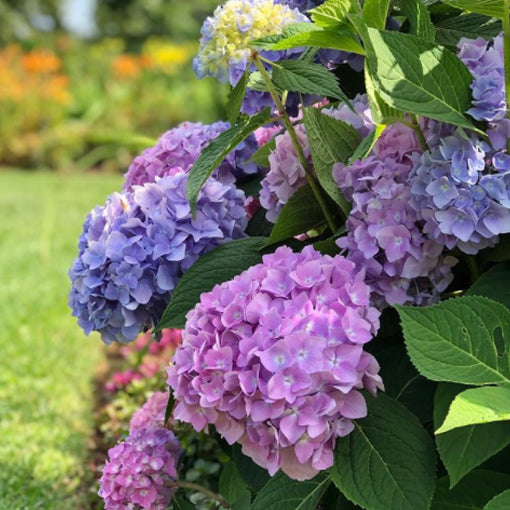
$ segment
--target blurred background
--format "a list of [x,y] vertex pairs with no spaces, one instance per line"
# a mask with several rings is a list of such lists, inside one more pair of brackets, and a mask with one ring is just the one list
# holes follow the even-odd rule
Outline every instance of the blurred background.
[[[70,284],[66,273],[77,253],[78,238],[86,214],[97,204],[104,204],[108,194],[121,189],[122,175],[137,152],[150,145],[162,133],[183,120],[210,122],[223,118],[227,91],[216,81],[197,80],[190,64],[197,49],[201,23],[220,1],[210,0],[0,0],[0,439],[0,510],[89,510],[101,507],[95,481],[104,459],[103,429],[112,430],[120,411],[110,413],[108,420],[102,419],[105,404],[116,404],[104,391],[104,379],[111,370],[112,351],[103,349],[99,336],[84,337],[67,305]],[[146,386],[140,385],[117,398],[140,403],[147,397]],[[165,387],[161,366],[151,373],[150,388]],[[109,446],[121,437],[110,433]],[[203,477],[204,465],[196,476]]]
[[197,49],[200,27],[205,17],[220,2],[208,0],[0,0],[0,165],[19,168],[48,168],[58,171],[80,171],[92,169],[114,171],[128,165],[134,153],[171,126],[185,120],[210,122],[221,117],[225,91],[217,81],[195,79],[190,63]]

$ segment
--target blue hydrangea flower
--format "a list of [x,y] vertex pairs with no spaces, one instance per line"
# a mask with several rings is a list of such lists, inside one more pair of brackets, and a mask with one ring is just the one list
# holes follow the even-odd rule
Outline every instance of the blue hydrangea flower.
[[[166,175],[176,167],[189,170],[198,158],[205,147],[223,132],[230,128],[230,124],[226,122],[216,122],[210,125],[198,123],[184,122],[161,135],[156,145],[147,149],[132,162],[125,176],[124,190],[132,190],[133,186],[155,181],[155,177],[162,177]],[[233,150],[220,165],[215,174],[220,175],[223,182],[231,181],[230,176],[240,178],[255,174],[261,170],[256,163],[248,161],[258,148],[258,144],[254,135],[250,135]]]
[[471,87],[473,94],[472,108],[468,109],[468,113],[478,120],[485,120],[491,122],[501,121],[506,116],[506,108],[503,51],[503,37],[500,33],[491,43],[481,38],[473,40],[464,38],[459,41],[459,57],[467,66],[474,78]]
[[424,231],[449,248],[457,247],[468,254],[476,254],[479,250],[497,243],[499,234],[510,232],[510,157],[505,153],[500,151],[496,152],[489,144],[478,139],[474,135],[468,136],[460,130],[444,138],[437,147],[415,158],[415,164],[411,174],[411,206],[426,219]]
[[245,195],[232,184],[222,182],[211,176],[200,192],[195,219],[191,216],[190,205],[186,197],[187,172],[175,167],[171,174],[123,193],[110,195],[104,207],[96,207],[87,217],[79,242],[79,253],[69,272],[72,283],[69,301],[73,314],[87,335],[93,330],[99,331],[105,343],[133,341],[142,330],[152,327],[159,319],[180,277],[202,254],[227,241],[243,237],[247,221],[244,207]]

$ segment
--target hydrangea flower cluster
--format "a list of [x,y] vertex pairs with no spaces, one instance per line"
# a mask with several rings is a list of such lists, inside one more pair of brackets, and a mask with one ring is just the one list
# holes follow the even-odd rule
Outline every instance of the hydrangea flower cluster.
[[471,87],[473,95],[473,107],[469,109],[468,113],[478,120],[483,120],[491,122],[495,122],[503,120],[506,114],[506,108],[503,49],[503,36],[499,35],[491,43],[480,37],[474,40],[462,38],[459,42],[459,57],[466,65],[474,77]]
[[[280,33],[287,25],[297,22],[306,22],[310,20],[297,10],[275,2],[275,0],[228,0],[226,3],[216,8],[212,17],[208,17],[202,26],[201,33],[200,50],[193,62],[194,69],[198,77],[213,76],[223,82],[227,82],[235,86],[243,74],[251,65],[249,61],[251,52],[250,43],[256,39]],[[243,103],[243,110],[247,113],[252,114],[264,107],[273,104],[269,93],[249,89]],[[292,49],[279,52],[264,52],[265,55],[273,60],[288,59],[298,55],[303,51],[299,49]]]
[[474,135],[468,136],[459,129],[450,136],[443,138],[438,147],[425,153],[418,159],[411,175],[412,206],[423,215],[426,221],[424,231],[450,248],[456,247],[468,254],[476,254],[479,250],[496,243],[500,234],[510,232],[510,156],[502,151],[494,152],[489,144],[478,139]]
[[79,243],[79,253],[69,272],[72,283],[69,303],[80,325],[88,335],[93,330],[99,331],[105,343],[132,341],[143,330],[151,327],[160,317],[180,277],[199,256],[224,242],[242,237],[247,221],[243,205],[245,200],[244,193],[231,184],[225,184],[212,177],[206,182],[199,195],[196,216],[192,217],[186,194],[187,172],[175,167],[168,176],[135,188],[132,192],[116,193],[111,196],[104,207],[96,207],[86,219]]
[[[154,146],[145,150],[142,154],[136,157],[130,166],[125,176],[124,190],[132,191],[134,186],[154,182],[156,177],[163,177],[171,174],[174,168],[178,167],[189,170],[196,161],[205,147],[223,132],[230,128],[230,124],[226,122],[218,122],[208,125],[198,123],[184,122],[163,134]],[[237,178],[257,173],[259,169],[255,163],[248,161],[257,149],[257,143],[256,138],[252,135],[247,138],[230,153],[217,170],[215,175],[219,177],[222,182],[231,182],[230,174]]]
[[379,312],[369,305],[369,288],[364,282],[364,273],[356,270],[353,263],[340,256],[323,256],[309,246],[300,253],[293,253],[288,247],[279,247],[274,254],[264,256],[262,263],[252,267],[230,281],[216,286],[211,292],[202,294],[200,303],[188,314],[182,342],[168,371],[168,383],[173,388],[177,403],[174,412],[175,419],[191,423],[197,431],[210,424],[230,443],[239,442],[245,454],[273,474],[279,469],[296,479],[306,479],[331,466],[336,438],[350,433],[353,429],[352,420],[366,416],[366,404],[360,390],[364,388],[374,393],[382,386],[377,361],[362,348],[379,329]]
[[[261,183],[260,203],[266,210],[266,218],[271,222],[275,222],[283,206],[297,190],[307,183],[305,171],[300,162],[288,132],[286,131],[275,137],[276,146],[269,156],[270,169]],[[324,109],[322,112],[350,124],[358,130],[362,137],[366,137],[374,128],[366,95],[359,95],[352,101],[353,111],[344,103],[333,109]],[[310,148],[303,123],[294,127],[306,158],[310,161]]]
[[165,414],[169,396],[167,392],[154,392],[148,399],[132,416],[130,423],[130,433],[140,429],[159,428],[164,428]]
[[166,510],[175,491],[169,484],[177,479],[177,463],[182,452],[181,446],[172,432],[165,428],[142,428],[132,431],[125,441],[110,449],[108,453],[109,458],[102,470],[99,494],[105,501],[105,510],[145,509],[158,510]]
[[388,304],[403,304],[408,302],[419,305],[428,304],[438,300],[440,295],[453,279],[451,268],[457,259],[442,255],[444,244],[422,231],[422,219],[419,212],[410,205],[411,195],[408,182],[412,166],[412,155],[423,152],[412,130],[401,124],[388,126],[375,146],[372,155],[347,167],[339,163],[334,166],[333,175],[344,195],[353,202],[353,208],[347,220],[347,235],[336,242],[340,247],[348,250],[347,258],[355,263],[357,268],[366,270],[366,280],[375,294],[373,302],[381,308]]

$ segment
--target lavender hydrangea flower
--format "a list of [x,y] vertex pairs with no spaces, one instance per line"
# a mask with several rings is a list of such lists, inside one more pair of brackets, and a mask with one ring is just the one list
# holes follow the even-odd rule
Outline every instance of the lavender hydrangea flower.
[[[147,149],[132,162],[125,176],[124,190],[131,191],[135,185],[139,185],[154,181],[156,177],[163,177],[177,167],[189,170],[196,161],[205,147],[223,132],[230,128],[230,124],[226,122],[217,122],[210,125],[198,123],[185,122],[162,134],[155,146]],[[250,135],[227,156],[215,173],[224,183],[233,180],[228,176],[232,175],[237,178],[255,174],[260,170],[256,164],[248,161],[258,148],[255,136]]]
[[109,450],[108,454],[109,458],[103,468],[100,483],[99,495],[104,499],[105,510],[145,509],[156,510],[166,510],[175,491],[169,484],[177,479],[177,463],[182,452],[181,446],[172,432],[163,428],[142,428],[132,432],[125,440]]
[[460,129],[450,136],[443,138],[439,146],[418,158],[411,174],[411,205],[425,218],[424,232],[451,248],[456,247],[468,254],[476,254],[480,249],[496,244],[499,234],[510,232],[510,159],[506,152],[493,150],[488,143],[479,140],[473,135],[467,136]]
[[[280,33],[287,25],[297,22],[309,22],[308,18],[295,9],[277,3],[273,0],[228,0],[225,4],[216,8],[212,17],[208,17],[202,26],[199,52],[192,64],[198,77],[213,76],[225,83],[235,86],[246,70],[250,67],[251,41],[263,37]],[[266,106],[272,105],[271,96],[266,92],[261,92],[252,89],[248,90],[243,103],[243,111],[249,114],[253,114]],[[272,61],[297,57],[303,49],[292,49],[278,52],[273,51],[261,52]],[[291,103],[296,107],[297,95],[291,94]]]
[[469,109],[468,113],[478,120],[485,120],[491,122],[495,122],[503,120],[506,114],[506,108],[503,49],[503,37],[500,33],[491,43],[481,38],[473,40],[464,38],[459,41],[459,57],[467,66],[474,78],[471,87],[473,94],[473,107]]
[[187,172],[175,167],[167,176],[141,186],[135,186],[132,192],[116,193],[109,197],[104,207],[96,207],[86,219],[79,243],[79,253],[69,272],[72,283],[69,303],[80,325],[88,335],[92,330],[99,331],[105,343],[133,341],[142,330],[152,327],[159,319],[180,277],[200,255],[227,241],[243,237],[247,221],[244,208],[245,194],[231,184],[225,184],[212,177],[206,182],[199,195],[196,216],[192,217],[186,193]]
[[[412,130],[401,124],[395,124],[386,128],[370,156],[349,166],[338,163],[333,167],[333,175],[344,195],[353,202],[353,207],[347,221],[347,235],[336,242],[342,248],[348,250],[346,257],[355,263],[357,268],[366,270],[366,281],[374,293],[374,303],[381,308],[389,304],[429,304],[438,300],[440,295],[453,279],[451,268],[457,261],[452,257],[442,255],[444,244],[422,231],[423,222],[420,213],[410,205],[411,194],[408,182],[413,165],[413,155],[423,152]],[[427,135],[432,136],[429,130],[425,130]]]
[[169,396],[167,392],[154,392],[141,407],[134,412],[131,419],[129,428],[131,433],[139,429],[160,428],[164,428],[165,414]]
[[[270,166],[269,171],[261,182],[260,203],[266,210],[266,218],[271,222],[275,222],[282,207],[297,190],[307,182],[305,171],[300,162],[289,135],[287,131],[275,137],[276,146],[269,157]],[[343,103],[336,108],[322,110],[322,112],[350,124],[358,130],[362,137],[366,137],[374,128],[366,95],[359,95],[352,101],[353,111]],[[295,128],[300,144],[307,159],[311,164],[310,153],[310,147],[303,124],[297,124]]]
[[364,282],[364,273],[355,269],[354,264],[341,257],[322,256],[311,247],[294,254],[288,247],[281,247],[273,254],[264,256],[262,263],[252,267],[230,281],[216,286],[211,292],[202,294],[200,302],[188,315],[181,346],[177,350],[168,371],[168,384],[173,388],[177,403],[174,412],[175,419],[191,423],[197,431],[212,423],[229,444],[239,441],[245,454],[273,474],[280,469],[294,479],[306,479],[331,466],[336,438],[349,434],[354,428],[352,420],[364,417],[367,411],[362,389],[375,393],[382,385],[376,360],[362,349],[379,328],[379,312],[369,305],[369,288]]

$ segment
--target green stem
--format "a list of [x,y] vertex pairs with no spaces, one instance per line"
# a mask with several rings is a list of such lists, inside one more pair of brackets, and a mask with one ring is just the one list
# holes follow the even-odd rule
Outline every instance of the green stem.
[[328,208],[320,189],[312,172],[310,166],[302,148],[293,125],[281,99],[267,71],[264,67],[260,59],[259,55],[255,54],[253,58],[254,63],[258,69],[267,85],[270,94],[285,126],[288,132],[300,163],[304,170],[309,185],[314,194],[329,227],[333,235],[338,229],[332,215]]
[[475,256],[467,256],[466,259],[467,264],[470,272],[471,278],[471,284],[475,283],[478,278],[480,273],[479,270],[476,260]]
[[181,481],[169,482],[167,486],[171,487],[187,489],[193,490],[193,491],[202,493],[211,499],[218,502],[222,506],[225,508],[230,508],[229,503],[222,498],[222,497],[215,493],[197,484],[189,482]]

